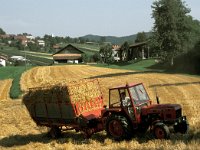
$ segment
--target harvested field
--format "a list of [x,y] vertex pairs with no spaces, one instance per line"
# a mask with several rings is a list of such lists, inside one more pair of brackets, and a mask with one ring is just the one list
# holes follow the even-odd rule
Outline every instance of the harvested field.
[[5,100],[10,99],[9,94],[10,89],[12,84],[12,80],[10,79],[6,80],[0,80],[0,100]]
[[103,94],[106,101],[108,100],[108,88],[118,85],[124,84],[127,82],[143,82],[153,102],[155,102],[155,94],[154,89],[157,88],[157,92],[160,98],[160,103],[180,103],[183,108],[183,112],[187,117],[190,124],[190,130],[188,135],[171,134],[171,140],[160,140],[152,139],[151,134],[146,134],[145,137],[136,137],[129,141],[116,142],[106,137],[106,133],[102,132],[94,135],[91,139],[85,141],[81,134],[72,131],[64,133],[62,138],[54,141],[46,136],[46,128],[37,127],[29,115],[24,105],[21,104],[21,100],[11,101],[1,101],[0,106],[1,129],[0,134],[0,149],[68,149],[142,149],[198,149],[200,142],[200,121],[199,117],[200,101],[200,78],[190,76],[175,74],[168,74],[153,72],[137,72],[125,70],[101,68],[88,66],[70,65],[65,66],[59,66],[37,67],[27,71],[23,74],[20,83],[22,91],[27,91],[29,88],[38,87],[59,82],[75,80],[85,78],[97,78],[99,79]]

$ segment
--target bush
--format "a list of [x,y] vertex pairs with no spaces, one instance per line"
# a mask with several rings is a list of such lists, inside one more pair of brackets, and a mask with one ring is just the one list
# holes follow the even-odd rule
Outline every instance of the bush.
[[194,48],[194,49],[186,53],[179,56],[175,59],[175,64],[174,69],[179,72],[186,72],[194,74],[200,74],[200,66],[199,68],[200,60],[200,42],[198,42]]

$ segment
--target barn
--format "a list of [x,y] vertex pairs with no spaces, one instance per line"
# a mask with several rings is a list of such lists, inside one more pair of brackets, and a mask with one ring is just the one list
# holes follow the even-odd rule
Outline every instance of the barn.
[[[124,52],[121,47],[122,46],[115,47],[113,48],[114,54],[114,59],[117,61],[121,60],[120,59],[123,61],[126,61],[128,58],[128,62],[129,60],[140,59],[144,59],[149,58],[149,49],[147,41],[143,41],[145,42],[135,43],[129,46],[129,48],[128,52]],[[121,58],[120,57],[121,55]]]
[[53,57],[54,63],[81,63],[83,61],[82,56],[85,53],[81,51],[81,50],[74,46],[70,44],[67,45],[67,46],[59,50],[55,53],[54,52]]
[[145,41],[143,42],[135,43],[129,46],[130,51],[129,55],[131,56],[129,56],[131,59],[136,58],[140,58],[144,59],[149,58],[149,49],[147,45],[147,41]]

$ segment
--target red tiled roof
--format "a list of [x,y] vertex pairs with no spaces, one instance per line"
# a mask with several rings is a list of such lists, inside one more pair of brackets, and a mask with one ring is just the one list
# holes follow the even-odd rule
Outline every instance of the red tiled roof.
[[8,60],[9,59],[5,56],[0,55],[0,59]]

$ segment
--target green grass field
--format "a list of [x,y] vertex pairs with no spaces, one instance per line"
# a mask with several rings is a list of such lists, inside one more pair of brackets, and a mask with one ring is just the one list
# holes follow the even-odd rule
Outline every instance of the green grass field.
[[9,57],[14,56],[21,56],[25,57],[25,51],[26,53],[26,58],[30,60],[33,64],[40,65],[48,65],[53,63],[52,57],[51,54],[36,52],[27,51],[21,50],[17,50],[16,48],[12,47],[4,46],[3,49],[0,49],[0,53],[2,53],[8,55]]
[[[109,64],[96,64],[95,66],[99,67],[103,67],[117,69],[135,70],[142,71],[149,71],[153,69],[150,69],[150,67],[156,64],[154,59],[148,59],[146,60],[142,60],[134,63],[132,62],[120,62],[108,65]],[[161,69],[158,71],[162,71]]]
[[19,97],[22,93],[21,92],[19,83],[20,81],[21,74],[25,71],[31,68],[32,67],[28,67],[26,68],[23,66],[13,67],[15,66],[10,66],[6,67],[0,67],[0,80],[9,79],[13,79],[12,85],[10,91],[10,97],[14,99],[19,98]]

